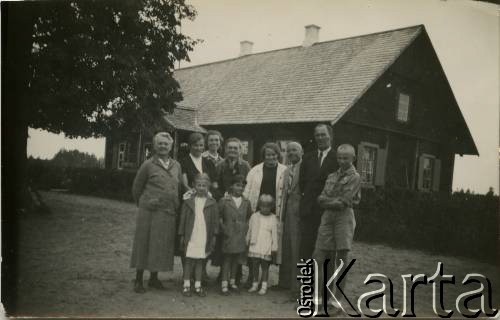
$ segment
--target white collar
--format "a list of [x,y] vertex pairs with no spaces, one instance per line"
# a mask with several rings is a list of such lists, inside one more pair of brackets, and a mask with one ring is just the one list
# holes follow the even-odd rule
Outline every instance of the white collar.
[[208,151],[206,151],[201,155],[203,156],[211,158],[215,160],[219,160],[220,158],[220,154],[217,153],[215,156],[210,153],[210,151],[206,150]]
[[170,158],[166,158],[168,159],[166,161],[162,160],[159,156],[158,159],[160,163],[164,168],[168,170],[168,167],[170,163]]
[[328,149],[322,150],[317,149],[318,153],[318,156],[321,151],[323,156],[324,156],[330,152],[331,148],[331,145],[330,147],[326,148]]
[[190,152],[189,155],[194,162],[198,162],[202,161],[202,156],[198,157],[198,158],[193,156]]
[[191,158],[197,170],[201,173],[203,172],[202,159],[201,155],[199,158],[194,157],[190,152],[189,155]]

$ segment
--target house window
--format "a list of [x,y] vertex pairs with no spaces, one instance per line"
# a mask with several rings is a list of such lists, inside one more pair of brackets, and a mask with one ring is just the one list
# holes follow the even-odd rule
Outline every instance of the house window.
[[152,143],[147,143],[145,144],[144,145],[144,151],[143,156],[144,154],[144,160],[150,159],[153,153],[153,150]]
[[361,178],[362,184],[369,185],[374,185],[375,181],[375,171],[377,159],[377,152],[378,148],[376,146],[360,145],[361,150],[359,152],[359,171]]
[[397,114],[397,120],[401,122],[408,122],[409,115],[410,101],[410,95],[403,93],[399,93],[398,105]]
[[127,143],[125,142],[123,142],[119,144],[118,149],[118,159],[117,168],[119,169],[123,169],[124,164],[127,160]]
[[433,183],[434,160],[434,158],[426,156],[425,155],[422,159],[422,189],[425,190],[429,191],[432,189]]
[[247,141],[241,140],[241,155],[243,156],[247,156],[249,152],[249,142]]

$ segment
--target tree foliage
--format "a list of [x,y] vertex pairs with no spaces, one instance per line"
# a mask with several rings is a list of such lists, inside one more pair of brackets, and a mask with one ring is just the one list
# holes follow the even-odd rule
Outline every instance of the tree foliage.
[[100,162],[95,155],[83,152],[76,150],[72,150],[60,149],[54,156],[50,161],[50,164],[55,166],[62,167],[88,168],[97,168],[101,166]]
[[176,61],[189,60],[188,54],[197,41],[182,34],[180,28],[182,19],[194,19],[196,11],[183,0],[88,0],[84,1],[43,1],[37,4],[37,16],[34,20],[31,56],[26,104],[28,109],[25,113],[28,126],[47,130],[56,133],[63,132],[68,136],[101,136],[117,130],[129,131],[139,127],[146,128],[154,127],[163,112],[172,110],[182,98],[178,84],[172,75]]

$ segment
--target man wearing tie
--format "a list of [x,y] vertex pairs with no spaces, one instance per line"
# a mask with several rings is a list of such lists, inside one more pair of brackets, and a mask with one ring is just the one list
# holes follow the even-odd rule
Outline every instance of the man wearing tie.
[[327,124],[318,124],[314,130],[314,136],[317,147],[316,150],[306,153],[303,157],[299,178],[299,184],[302,197],[300,204],[300,258],[308,259],[312,257],[314,249],[317,233],[321,218],[321,210],[318,204],[317,198],[321,193],[328,175],[338,169],[335,151],[331,148],[333,136],[332,127]]

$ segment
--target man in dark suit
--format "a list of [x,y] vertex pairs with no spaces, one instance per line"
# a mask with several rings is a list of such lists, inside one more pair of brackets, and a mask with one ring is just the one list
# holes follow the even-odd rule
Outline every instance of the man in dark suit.
[[338,169],[335,152],[332,148],[333,131],[331,126],[326,124],[318,124],[314,130],[314,136],[317,147],[316,150],[306,153],[303,157],[300,173],[299,184],[302,195],[300,206],[300,257],[305,259],[312,258],[319,225],[321,220],[321,210],[318,204],[317,199],[324,187],[327,176]]

